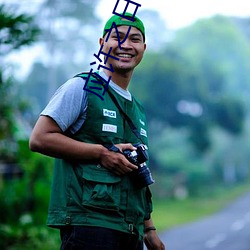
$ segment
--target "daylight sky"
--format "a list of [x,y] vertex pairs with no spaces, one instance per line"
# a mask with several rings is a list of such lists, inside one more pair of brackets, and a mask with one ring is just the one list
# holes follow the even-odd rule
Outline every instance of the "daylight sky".
[[[158,11],[166,23],[166,27],[170,29],[177,29],[189,25],[195,21],[200,18],[206,17],[210,17],[216,14],[221,14],[229,16],[237,16],[250,17],[250,0],[173,0],[132,0],[135,2],[142,5],[140,6],[138,12],[140,9],[153,9]],[[99,5],[97,9],[99,16],[105,20],[109,17],[113,10],[117,1],[118,0],[101,0]],[[123,2],[126,3],[124,0],[120,0],[118,6],[122,5]]]
[[[166,27],[169,29],[177,29],[191,24],[195,21],[200,18],[206,17],[210,17],[216,14],[222,14],[228,16],[235,16],[250,17],[250,0],[173,0],[132,0],[135,2],[142,5],[139,9],[152,9],[158,11],[166,23]],[[96,8],[96,12],[103,21],[109,18],[118,0],[99,0],[100,2]],[[26,9],[31,11],[35,8],[36,4],[43,2],[43,0],[0,0],[0,3],[4,3],[9,4],[18,2],[20,4],[26,7]],[[119,0],[118,6],[121,6],[120,12],[125,9],[121,7],[128,2],[124,0]]]

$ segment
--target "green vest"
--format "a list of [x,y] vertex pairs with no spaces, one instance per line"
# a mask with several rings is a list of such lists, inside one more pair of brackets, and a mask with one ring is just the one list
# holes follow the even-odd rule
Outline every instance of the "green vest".
[[[102,166],[97,162],[78,162],[60,159],[56,159],[54,170],[51,195],[48,218],[48,225],[54,227],[69,225],[99,226],[113,229],[129,233],[139,233],[141,239],[143,235],[144,220],[149,218],[152,211],[151,196],[148,188],[137,189],[129,175],[117,176]],[[88,100],[87,117],[81,129],[75,134],[69,136],[76,140],[89,143],[104,144],[111,143],[115,144],[122,143],[135,143],[139,142],[113,102],[108,93],[104,94],[104,101],[94,94],[88,92]],[[146,119],[142,106],[134,97],[131,102],[125,99],[110,88],[122,108],[132,120],[139,131],[143,140],[144,144],[148,145],[147,134]],[[91,77],[87,87],[96,86],[96,83],[91,83],[92,77]]]

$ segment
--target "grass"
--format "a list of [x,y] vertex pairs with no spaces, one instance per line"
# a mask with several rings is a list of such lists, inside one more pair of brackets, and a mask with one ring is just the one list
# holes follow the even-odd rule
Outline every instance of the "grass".
[[155,226],[157,227],[158,231],[162,231],[173,227],[182,224],[194,221],[204,217],[212,214],[220,210],[241,195],[245,193],[250,190],[249,183],[244,185],[239,186],[232,188],[223,188],[217,189],[215,193],[209,197],[190,198],[183,200],[154,200],[154,211],[152,216],[154,221]]

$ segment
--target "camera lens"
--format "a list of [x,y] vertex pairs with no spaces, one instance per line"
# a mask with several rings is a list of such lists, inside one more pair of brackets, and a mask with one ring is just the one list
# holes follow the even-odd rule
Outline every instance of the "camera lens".
[[154,181],[153,179],[150,171],[146,164],[146,162],[148,159],[147,146],[139,143],[134,145],[134,146],[138,149],[133,151],[129,150],[124,150],[123,153],[128,160],[133,164],[138,166],[138,170],[132,171],[131,174],[131,178],[133,178],[133,181],[138,188],[142,188],[152,184]]
[[154,183],[155,182],[152,177],[152,175],[149,169],[146,165],[145,163],[145,165],[139,168],[138,171],[138,186],[141,187],[145,187],[150,185]]

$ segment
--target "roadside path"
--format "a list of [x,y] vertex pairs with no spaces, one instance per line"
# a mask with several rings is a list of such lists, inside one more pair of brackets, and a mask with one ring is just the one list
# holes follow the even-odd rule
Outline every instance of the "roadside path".
[[165,244],[168,250],[210,250],[208,249],[217,250],[250,250],[250,193],[247,193],[239,198],[221,211],[211,216],[205,218],[199,221],[174,228],[160,234],[161,239]]

